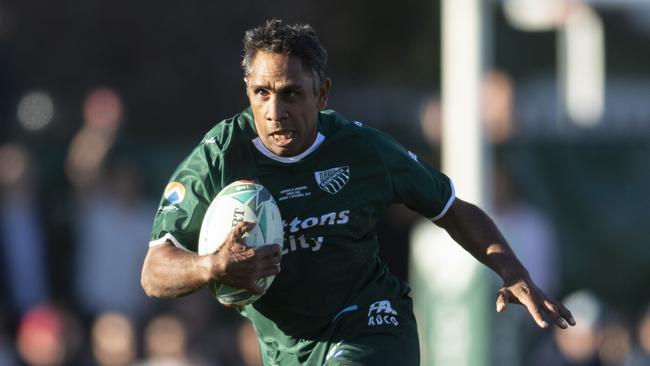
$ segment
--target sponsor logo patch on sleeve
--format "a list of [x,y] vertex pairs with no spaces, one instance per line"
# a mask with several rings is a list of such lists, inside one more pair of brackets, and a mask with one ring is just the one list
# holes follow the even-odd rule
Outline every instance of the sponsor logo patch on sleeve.
[[164,192],[164,196],[167,201],[172,204],[177,204],[183,201],[186,191],[184,185],[178,182],[173,181],[169,183],[166,187]]

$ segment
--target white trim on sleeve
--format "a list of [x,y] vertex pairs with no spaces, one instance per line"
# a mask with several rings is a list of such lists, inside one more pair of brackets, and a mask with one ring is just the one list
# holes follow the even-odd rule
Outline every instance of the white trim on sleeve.
[[455,189],[452,181],[450,180],[451,191],[451,195],[448,201],[442,211],[436,216],[430,219],[432,221],[436,221],[441,218],[446,214],[454,200],[455,200]]
[[150,241],[149,243],[149,247],[153,247],[157,246],[162,245],[168,241],[171,241],[174,245],[176,247],[185,251],[190,252],[192,252],[186,248],[180,244],[180,243],[172,234],[168,233],[167,232],[164,236],[158,239]]

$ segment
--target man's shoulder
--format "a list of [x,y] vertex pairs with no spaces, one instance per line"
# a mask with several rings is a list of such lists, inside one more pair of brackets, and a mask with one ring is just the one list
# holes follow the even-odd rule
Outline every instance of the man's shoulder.
[[252,117],[249,110],[247,109],[239,113],[218,122],[206,133],[201,141],[201,145],[205,145],[217,150],[224,151],[232,147],[234,141],[243,140],[250,139],[250,121]]
[[394,145],[395,141],[393,137],[386,133],[364,122],[354,119],[349,119],[338,113],[332,110],[326,110],[321,112],[330,125],[330,131],[336,132],[339,137],[352,137],[356,143],[362,144],[380,150],[386,147],[386,145]]
[[330,133],[340,132],[345,135],[355,135],[359,137],[374,139],[380,138],[384,133],[358,120],[353,119],[349,119],[334,110],[329,109],[321,111],[322,120],[324,121],[324,126]]

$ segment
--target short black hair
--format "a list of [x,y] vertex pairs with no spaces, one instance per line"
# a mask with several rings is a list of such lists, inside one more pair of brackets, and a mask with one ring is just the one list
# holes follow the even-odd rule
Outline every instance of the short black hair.
[[249,75],[253,60],[258,51],[288,55],[297,57],[307,69],[314,74],[316,83],[315,91],[325,79],[325,72],[327,61],[327,52],[320,42],[313,27],[307,24],[284,24],[281,20],[271,19],[261,26],[246,31],[243,40],[243,57],[241,63],[245,77]]

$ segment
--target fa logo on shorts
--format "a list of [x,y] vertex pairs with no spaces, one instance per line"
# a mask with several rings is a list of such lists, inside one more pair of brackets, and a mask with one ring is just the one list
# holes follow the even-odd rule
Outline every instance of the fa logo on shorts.
[[368,315],[368,326],[374,326],[383,325],[383,324],[396,326],[400,324],[395,316],[399,314],[391,307],[390,301],[386,300],[374,302],[369,308]]

